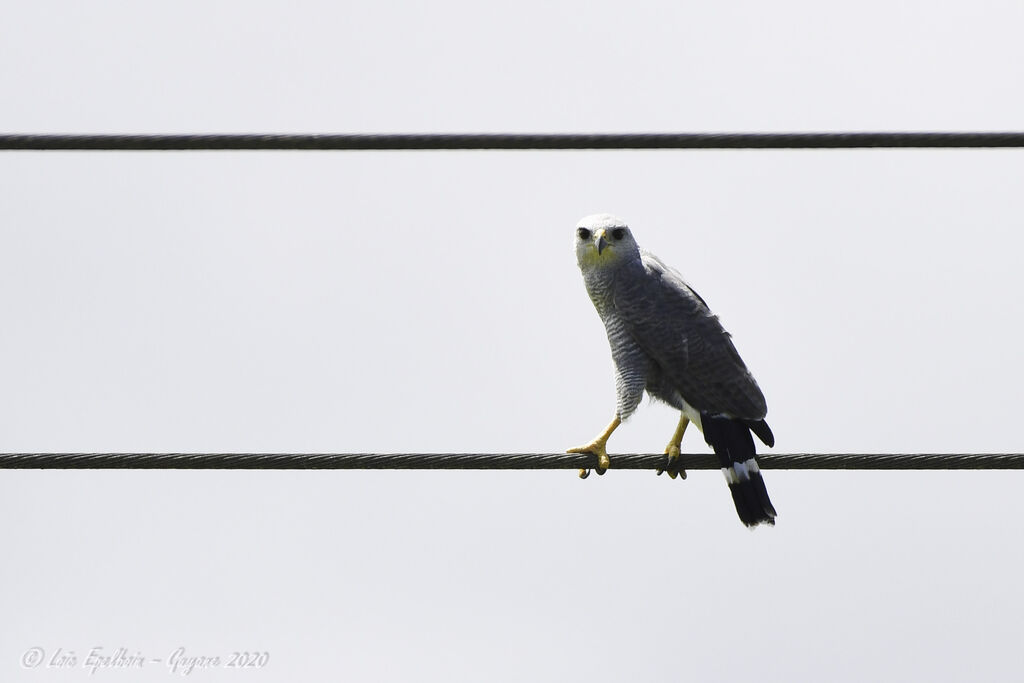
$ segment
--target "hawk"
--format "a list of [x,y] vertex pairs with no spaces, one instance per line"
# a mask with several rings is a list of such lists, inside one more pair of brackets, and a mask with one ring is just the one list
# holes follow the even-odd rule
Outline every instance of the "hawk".
[[598,461],[597,473],[603,474],[611,464],[605,447],[612,432],[637,409],[644,392],[680,411],[679,423],[666,449],[666,470],[672,478],[686,473],[678,465],[681,440],[689,423],[694,423],[718,457],[739,516],[744,525],[773,524],[776,514],[758,467],[752,433],[768,446],[774,446],[774,437],[765,419],[767,408],[762,391],[738,354],[729,335],[705,302],[676,272],[654,255],[639,248],[626,222],[607,213],[584,217],[575,228],[576,257],[589,295],[605,327],[615,368],[617,401],[614,419],[592,442],[567,452],[596,454]]

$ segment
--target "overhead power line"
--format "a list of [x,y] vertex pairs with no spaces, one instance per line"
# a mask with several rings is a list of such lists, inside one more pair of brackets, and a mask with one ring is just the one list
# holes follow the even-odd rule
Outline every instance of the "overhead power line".
[[[213,469],[258,470],[359,469],[480,470],[591,469],[597,465],[596,457],[589,454],[545,453],[495,454],[333,453],[0,453],[0,469]],[[915,453],[865,454],[765,453],[757,457],[763,469],[824,470],[943,470],[1024,469],[1024,453],[935,454]],[[666,456],[659,454],[612,454],[612,470],[652,470],[665,466]],[[720,465],[714,454],[682,454],[680,464],[687,470],[719,469]]]
[[526,150],[641,149],[839,149],[862,148],[991,148],[1024,147],[1024,132],[822,132],[818,133],[640,133],[610,134],[227,134],[141,135],[41,134],[0,134],[0,151],[167,151],[266,150]]

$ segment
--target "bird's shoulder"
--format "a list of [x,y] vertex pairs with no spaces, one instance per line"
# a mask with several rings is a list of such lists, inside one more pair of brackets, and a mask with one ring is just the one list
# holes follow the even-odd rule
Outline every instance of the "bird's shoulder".
[[656,316],[663,321],[666,315],[705,318],[714,318],[707,303],[684,279],[681,274],[652,253],[641,250],[639,261],[630,276],[623,278],[616,288],[615,304],[618,309],[629,317],[642,318],[649,316]]
[[701,296],[676,271],[649,252],[642,252],[641,261],[644,271],[643,295],[627,294],[618,301],[620,313],[629,321],[627,329],[642,349],[656,361],[669,380],[691,405],[732,415],[757,419],[764,416],[766,407],[763,395],[737,352],[729,334]]
[[684,279],[680,273],[653,254],[645,250],[641,250],[641,261],[649,277],[654,279],[669,292],[698,302],[704,309],[711,310],[706,301]]

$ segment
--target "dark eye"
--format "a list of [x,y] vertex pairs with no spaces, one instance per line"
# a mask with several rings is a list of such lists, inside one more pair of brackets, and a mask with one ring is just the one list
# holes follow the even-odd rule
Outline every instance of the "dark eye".
[[616,228],[611,231],[611,234],[614,240],[618,241],[623,239],[626,233],[625,228]]
[[579,239],[584,240],[590,239],[591,235],[591,231],[585,228],[578,228],[577,232]]

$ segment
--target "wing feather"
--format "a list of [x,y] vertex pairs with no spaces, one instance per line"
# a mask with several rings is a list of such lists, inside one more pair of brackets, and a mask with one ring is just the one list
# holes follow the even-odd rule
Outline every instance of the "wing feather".
[[686,401],[695,409],[758,421],[766,415],[766,402],[759,387],[737,352],[730,337],[705,302],[677,273],[651,254],[642,251],[643,276],[620,279],[614,289],[613,304],[629,333]]

